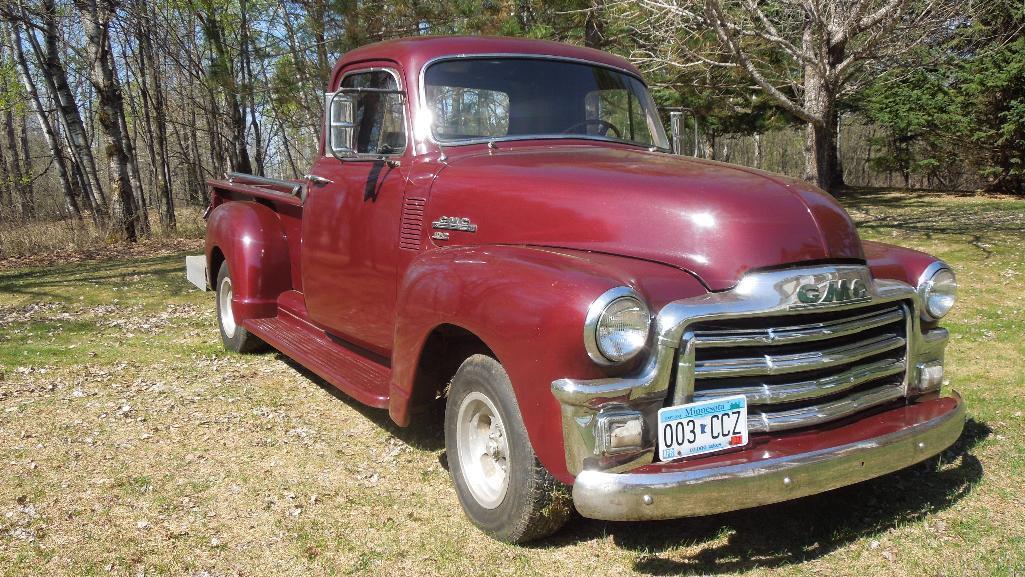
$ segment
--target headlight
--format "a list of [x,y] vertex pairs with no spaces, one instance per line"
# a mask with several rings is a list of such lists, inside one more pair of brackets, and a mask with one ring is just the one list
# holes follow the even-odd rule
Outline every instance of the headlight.
[[922,314],[925,320],[930,321],[938,320],[947,314],[955,304],[957,284],[956,278],[952,270],[944,263],[937,261],[928,267],[920,279],[918,289],[923,305]]
[[597,363],[605,365],[620,363],[630,360],[643,350],[647,343],[650,326],[650,313],[642,298],[634,291],[627,287],[617,287],[605,292],[592,303],[588,310],[584,330],[585,347],[589,356]]

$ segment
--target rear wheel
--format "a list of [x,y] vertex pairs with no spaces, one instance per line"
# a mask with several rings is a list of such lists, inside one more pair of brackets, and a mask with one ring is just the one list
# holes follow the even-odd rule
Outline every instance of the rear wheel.
[[216,305],[218,322],[221,336],[225,349],[240,353],[257,351],[266,345],[244,328],[236,321],[231,304],[234,293],[232,279],[227,262],[223,262],[220,268],[216,283]]
[[509,379],[501,364],[491,357],[474,354],[461,365],[453,379],[446,406],[445,425],[446,449],[451,476],[464,511],[477,526],[497,539],[512,543],[520,543],[547,536],[561,528],[571,514],[571,500],[567,488],[554,479],[539,462],[529,441]]

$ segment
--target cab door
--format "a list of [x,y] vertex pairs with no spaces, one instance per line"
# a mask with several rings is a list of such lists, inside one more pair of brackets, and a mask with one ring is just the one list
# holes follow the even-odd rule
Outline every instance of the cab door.
[[[407,108],[402,94],[366,93],[355,92],[352,97],[351,155],[343,159],[336,158],[328,152],[315,161],[304,207],[301,258],[305,300],[310,319],[337,337],[381,355],[389,354],[393,335],[400,215],[411,149],[407,142]],[[402,90],[401,76],[395,67],[361,64],[356,68],[345,71],[339,87]]]

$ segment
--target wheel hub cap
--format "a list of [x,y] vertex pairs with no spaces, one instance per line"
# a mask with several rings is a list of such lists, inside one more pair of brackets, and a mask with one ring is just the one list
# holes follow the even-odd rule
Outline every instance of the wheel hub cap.
[[478,392],[472,392],[464,398],[458,411],[457,430],[457,445],[460,468],[466,484],[476,501],[484,508],[491,509],[498,507],[503,500],[508,489],[509,478],[508,469],[508,446],[503,423],[495,406],[488,397]]
[[232,309],[232,286],[230,277],[225,277],[222,281],[219,290],[219,318],[222,330],[229,339],[234,337],[236,329],[236,325]]

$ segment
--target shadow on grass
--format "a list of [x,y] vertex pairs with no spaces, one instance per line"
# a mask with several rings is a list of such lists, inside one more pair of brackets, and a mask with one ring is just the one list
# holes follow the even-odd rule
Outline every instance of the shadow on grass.
[[[633,569],[649,575],[714,574],[780,567],[816,559],[861,538],[878,534],[901,524],[912,523],[951,506],[968,494],[981,479],[983,472],[981,463],[970,451],[992,432],[986,424],[970,419],[960,439],[939,456],[923,463],[886,476],[821,494],[764,507],[704,517],[668,521],[610,523],[577,518],[560,533],[538,546],[549,547],[610,535],[618,547],[639,553]],[[683,559],[673,552],[682,546],[702,548],[695,554]]]
[[153,281],[181,281],[167,289],[161,289],[165,295],[173,296],[192,289],[185,279],[184,257],[186,253],[180,254],[123,260],[100,260],[76,262],[46,267],[0,272],[0,292],[4,293],[26,295],[39,298],[61,299],[61,295],[47,290],[52,287],[91,283],[97,283],[114,286],[116,282],[128,282],[128,276],[145,275]]
[[282,353],[274,350],[272,354],[317,385],[330,395],[343,402],[379,427],[386,430],[392,435],[404,443],[418,450],[430,452],[434,452],[444,448],[444,402],[436,403],[413,416],[411,424],[407,427],[400,427],[391,420],[387,410],[370,407],[349,396],[327,381]]
[[[986,424],[969,418],[960,440],[935,458],[890,475],[816,495],[773,505],[705,517],[653,522],[605,522],[575,517],[563,530],[550,538],[526,546],[536,548],[552,548],[610,536],[618,547],[638,553],[633,569],[649,575],[715,574],[785,566],[816,559],[861,538],[875,535],[902,524],[912,523],[951,506],[968,494],[984,475],[981,463],[971,451],[992,432]],[[387,411],[363,405],[279,352],[278,358],[403,442],[419,450],[434,452],[444,449],[444,404],[436,405],[416,417],[410,427],[400,428],[390,420]],[[695,554],[681,560],[675,552],[681,546],[702,548]],[[443,452],[438,459],[445,465]]]
[[[1025,205],[1019,200],[980,197],[972,193],[959,194],[924,191],[903,191],[895,194],[891,189],[849,188],[837,193],[836,197],[846,209],[850,210],[859,230],[898,230],[922,235],[929,238],[935,235],[952,235],[965,237],[967,241],[989,255],[989,251],[985,245],[995,242],[995,236],[1010,234],[1025,235]],[[978,199],[973,203],[937,202],[937,199],[960,197]]]

